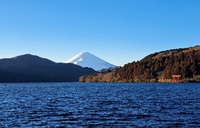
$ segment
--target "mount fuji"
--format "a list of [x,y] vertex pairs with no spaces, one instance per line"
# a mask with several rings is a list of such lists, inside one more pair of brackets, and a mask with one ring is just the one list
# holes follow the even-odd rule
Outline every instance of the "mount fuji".
[[88,52],[82,52],[78,54],[67,61],[65,62],[68,63],[72,63],[76,65],[80,65],[79,66],[92,68],[97,71],[98,70],[106,68],[115,67],[115,65],[109,63],[94,55]]

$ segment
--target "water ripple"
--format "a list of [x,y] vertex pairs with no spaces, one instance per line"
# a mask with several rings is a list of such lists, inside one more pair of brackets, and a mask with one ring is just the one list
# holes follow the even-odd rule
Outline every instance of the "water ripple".
[[0,84],[0,127],[10,128],[11,127],[58,127],[62,128],[69,127],[133,127],[200,127],[200,85],[198,84],[149,84],[143,83],[139,84],[117,83],[113,84],[97,83],[43,83],[39,84],[35,83],[30,83],[28,84]]

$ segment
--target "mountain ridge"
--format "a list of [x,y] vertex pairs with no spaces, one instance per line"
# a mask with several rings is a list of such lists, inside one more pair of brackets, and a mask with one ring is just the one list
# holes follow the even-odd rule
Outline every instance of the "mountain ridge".
[[139,61],[126,64],[122,67],[121,68],[117,68],[116,71],[110,73],[104,74],[99,73],[99,74],[84,76],[80,77],[80,81],[83,82],[171,82],[172,76],[173,75],[180,75],[182,80],[182,82],[200,82],[200,47],[198,44],[197,46],[185,48],[174,49],[158,52],[148,55]]
[[71,63],[84,67],[88,67],[92,68],[97,71],[98,70],[105,68],[115,67],[116,66],[112,64],[92,54],[88,52],[80,52],[80,53],[76,55],[67,61],[65,62],[67,63]]
[[29,54],[24,54],[26,55],[21,55],[16,57],[0,59],[0,82],[78,82],[78,78],[83,75],[90,74],[95,72],[93,69],[89,68],[83,68],[77,65],[71,64],[60,63],[56,63],[48,59],[42,58],[38,56]]

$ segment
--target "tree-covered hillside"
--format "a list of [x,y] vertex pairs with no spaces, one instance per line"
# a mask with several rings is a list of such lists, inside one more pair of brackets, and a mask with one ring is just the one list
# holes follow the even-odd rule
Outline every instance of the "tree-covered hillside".
[[181,49],[174,49],[155,53],[147,56],[141,60],[136,62],[134,62],[127,64],[120,68],[119,68],[114,72],[107,74],[100,74],[85,76],[80,78],[80,81],[84,82],[171,82],[171,79],[172,75],[181,75],[182,82],[195,81],[197,82],[200,81],[200,46],[196,46],[194,47],[187,48]]

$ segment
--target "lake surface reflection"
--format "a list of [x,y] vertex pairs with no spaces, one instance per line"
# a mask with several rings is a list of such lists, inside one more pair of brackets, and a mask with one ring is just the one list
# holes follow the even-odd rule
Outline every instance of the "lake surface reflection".
[[172,84],[164,83],[166,84],[156,83],[20,83],[16,84],[0,84],[0,127],[10,128],[13,127],[78,127],[200,127],[200,84]]

